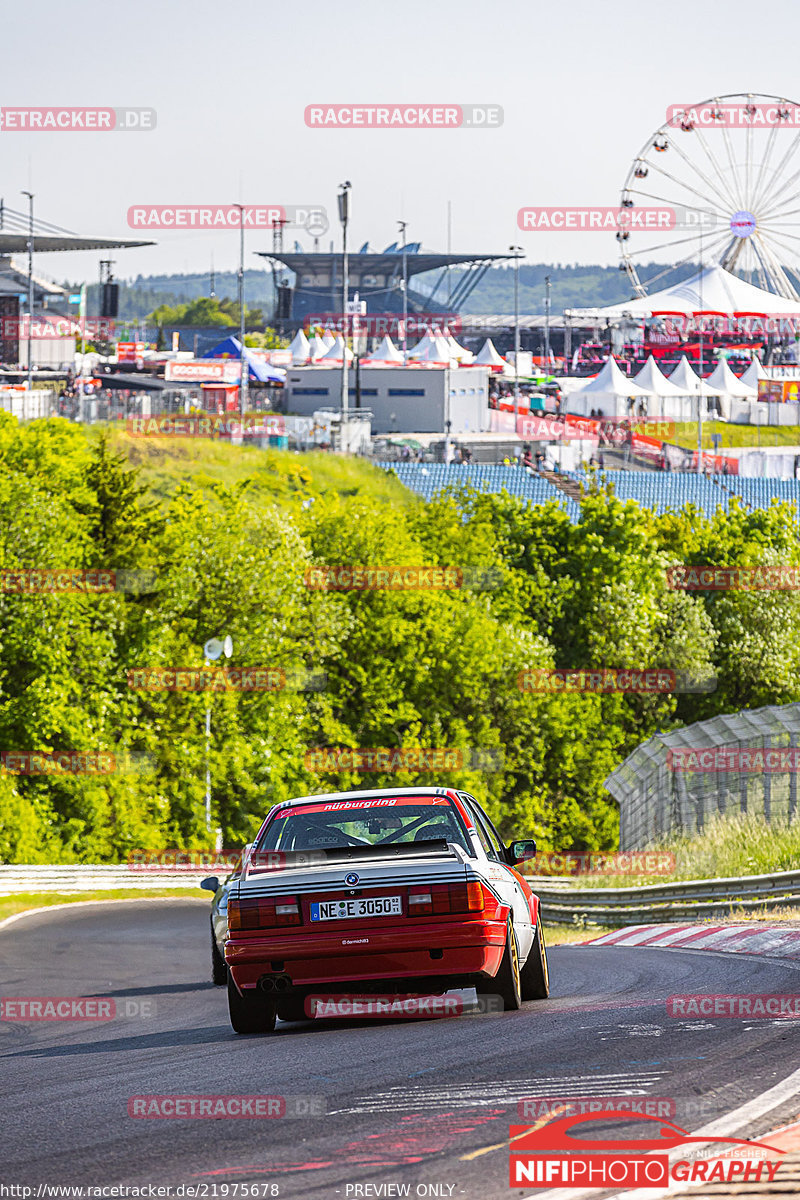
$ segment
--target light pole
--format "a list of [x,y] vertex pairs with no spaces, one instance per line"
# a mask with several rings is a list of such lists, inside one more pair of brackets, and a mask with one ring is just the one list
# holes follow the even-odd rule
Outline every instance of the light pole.
[[240,414],[243,423],[245,418],[248,379],[249,371],[247,365],[245,346],[245,319],[244,296],[244,211],[245,207],[242,203],[234,205],[240,211],[240,257],[238,279],[238,302],[240,310],[240,386],[239,390]]
[[550,365],[550,297],[551,277],[546,274],[545,279],[546,288],[545,303],[545,368],[548,374]]
[[523,247],[513,245],[508,248],[514,256],[514,346],[515,362],[514,385],[514,399],[515,433],[518,433],[519,407],[519,366],[520,342],[519,319],[519,267],[520,257],[524,252]]
[[[348,310],[348,265],[347,242],[347,228],[349,217],[349,191],[352,185],[348,180],[339,186],[341,187],[338,197],[338,209],[343,232],[343,258],[342,303],[343,325],[342,332],[343,352],[341,398],[342,422],[346,419],[349,398],[348,391],[347,334]],[[343,429],[344,438],[347,434]]]
[[699,228],[699,274],[698,279],[700,316],[699,317],[699,370],[700,382],[698,386],[698,409],[697,416],[698,428],[697,432],[698,450],[697,475],[701,474],[702,436],[702,416],[701,412],[703,377],[703,253],[702,224]]
[[406,236],[407,222],[403,221],[398,221],[398,226],[401,232],[403,241],[402,246],[402,265],[403,279],[402,283],[403,293],[403,335],[402,339],[403,359],[403,365],[407,366],[407,323],[408,313],[407,290],[407,261]]
[[34,315],[33,255],[34,249],[34,194],[27,191],[20,192],[29,199],[29,233],[27,246],[28,250],[28,304],[29,310],[27,340],[27,386],[29,394],[32,388],[32,327]]
[[[205,810],[206,830],[211,831],[211,780],[210,757],[211,723],[211,714],[210,699],[208,699],[206,708],[205,721]],[[233,651],[233,643],[230,636],[226,635],[223,641],[217,638],[209,639],[203,646],[204,659],[204,667],[208,668],[210,664],[220,658],[224,654],[226,658],[230,658]]]

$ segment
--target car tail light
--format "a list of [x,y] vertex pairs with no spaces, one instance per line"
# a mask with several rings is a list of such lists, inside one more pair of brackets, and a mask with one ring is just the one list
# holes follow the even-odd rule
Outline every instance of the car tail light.
[[298,925],[302,923],[299,904],[297,898],[293,896],[285,897],[267,897],[230,899],[228,906],[228,924],[230,930],[251,930],[284,926]]
[[409,889],[408,898],[408,908],[409,916],[475,912],[482,912],[485,906],[483,889],[479,881],[475,880],[460,884],[444,884]]

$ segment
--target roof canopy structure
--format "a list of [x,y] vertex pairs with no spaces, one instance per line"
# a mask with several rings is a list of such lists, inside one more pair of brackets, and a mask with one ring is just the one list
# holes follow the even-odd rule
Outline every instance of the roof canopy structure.
[[[51,236],[37,234],[34,229],[34,253],[38,255],[45,252],[62,251],[103,250],[126,248],[138,248],[155,245],[153,241],[87,238],[72,236]],[[28,234],[0,232],[0,254],[25,253],[28,247]]]
[[731,314],[765,314],[800,315],[800,304],[750,284],[714,262],[697,272],[682,283],[650,295],[601,308],[566,310],[572,318],[588,317],[617,319],[626,316],[636,319],[649,318],[654,314],[680,314],[687,316],[700,312]]

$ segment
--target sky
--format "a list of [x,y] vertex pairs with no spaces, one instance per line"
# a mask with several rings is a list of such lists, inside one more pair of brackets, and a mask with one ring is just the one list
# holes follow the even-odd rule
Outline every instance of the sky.
[[[2,106],[140,106],[157,110],[157,129],[147,132],[23,132],[0,129],[0,195],[11,208],[24,209],[23,189],[34,192],[37,216],[83,235],[136,237],[126,221],[133,205],[213,204],[324,205],[332,224],[320,247],[341,246],[335,194],[344,179],[352,182],[350,245],[382,249],[398,238],[397,221],[408,221],[408,238],[429,250],[446,250],[448,200],[452,211],[452,251],[503,253],[517,243],[531,262],[616,262],[614,233],[521,231],[516,224],[520,207],[614,205],[634,157],[663,120],[667,105],[733,93],[763,93],[800,101],[796,62],[800,40],[800,7],[795,0],[775,0],[761,11],[743,0],[696,0],[692,5],[621,5],[605,0],[570,0],[570,4],[473,0],[440,7],[429,0],[406,0],[400,7],[352,0],[341,8],[319,0],[293,5],[243,0],[231,8],[201,0],[138,0],[133,6],[83,2],[77,9],[49,0],[38,0],[35,9],[1,0],[3,55]],[[503,125],[490,128],[386,129],[308,128],[303,117],[308,104],[373,103],[499,104]],[[117,277],[177,272],[236,269],[239,250],[238,231],[153,230],[154,247],[114,252]],[[36,266],[48,277],[96,280],[100,253],[39,255]],[[271,247],[271,233],[254,230],[246,236],[247,267],[263,264],[252,252]]]

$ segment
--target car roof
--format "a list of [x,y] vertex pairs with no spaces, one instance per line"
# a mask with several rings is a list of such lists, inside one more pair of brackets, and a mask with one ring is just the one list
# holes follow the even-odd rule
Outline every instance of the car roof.
[[438,795],[452,797],[456,789],[449,787],[430,787],[410,786],[412,787],[388,789],[384,788],[330,793],[322,793],[292,798],[281,802],[274,807],[273,811],[288,806],[323,803],[334,801],[349,800],[361,798],[404,796],[408,797]]

